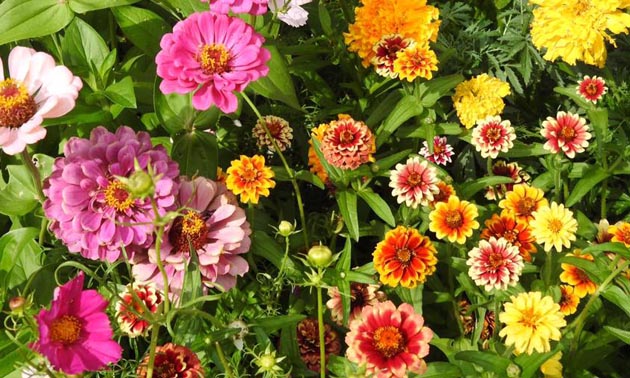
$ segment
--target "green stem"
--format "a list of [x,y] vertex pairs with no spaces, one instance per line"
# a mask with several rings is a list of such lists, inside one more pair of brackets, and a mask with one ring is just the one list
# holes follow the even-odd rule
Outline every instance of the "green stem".
[[302,198],[298,183],[293,170],[290,167],[284,155],[280,149],[275,139],[270,132],[264,119],[258,109],[244,91],[241,94],[243,98],[248,104],[264,128],[267,135],[271,141],[275,151],[281,159],[283,166],[289,177],[293,187],[296,197],[304,239],[305,248],[308,249],[310,244],[306,225],[306,220]]
[[164,234],[164,225],[161,217],[158,211],[156,202],[152,197],[151,201],[153,209],[155,216],[155,221],[158,225],[156,233],[155,247],[156,255],[156,263],[161,274],[163,280],[164,302],[164,308],[163,313],[165,314],[169,313],[170,303],[168,277],[161,258],[161,247],[162,241]]
[[546,256],[544,268],[544,277],[545,287],[549,287],[551,279],[551,275],[553,268],[553,253],[551,250],[546,252]]
[[561,203],[562,185],[561,174],[562,174],[560,165],[560,158],[556,157],[554,157],[554,188],[555,200],[557,203]]
[[153,324],[153,325],[149,350],[149,359],[147,367],[147,378],[153,378],[153,373],[155,361],[156,350],[157,344],[160,325],[159,323]]
[[43,192],[41,176],[39,171],[33,162],[31,157],[26,148],[22,151],[21,155],[23,162],[31,174],[39,197],[39,202],[43,202],[46,198]]
[[227,378],[233,378],[235,377],[230,368],[230,366],[226,358],[221,346],[219,342],[215,342],[215,345],[219,359],[223,365],[225,369],[225,374]]
[[[319,334],[320,356],[320,378],[325,378],[326,366],[325,343],[324,325],[323,314],[323,309],[322,290],[321,285],[317,285],[317,295],[318,317],[318,330]],[[321,268],[319,273],[321,274]]]
[[450,243],[446,243],[446,249],[448,269],[448,281],[449,293],[451,297],[453,315],[458,327],[461,336],[463,337],[465,333],[461,318],[460,317],[459,306],[454,293],[455,292],[454,277],[452,265],[452,251]]
[[502,304],[500,300],[498,298],[496,294],[494,297],[494,307],[493,312],[494,310],[494,315],[493,319],[495,324],[492,324],[493,328],[493,333],[492,337],[494,341],[498,340],[499,327],[496,326],[496,323],[499,316],[501,305]]
[[600,215],[600,219],[606,219],[607,215],[607,199],[608,181],[606,178],[603,182],[601,190],[601,200]]
[[493,161],[491,157],[488,157],[486,160],[486,164],[487,172],[488,176],[493,176]]

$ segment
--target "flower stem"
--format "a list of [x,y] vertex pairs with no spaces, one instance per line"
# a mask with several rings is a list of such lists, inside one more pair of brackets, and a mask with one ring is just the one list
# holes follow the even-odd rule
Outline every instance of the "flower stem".
[[554,156],[554,188],[555,200],[557,203],[561,203],[562,187],[562,179],[561,162],[561,158]]
[[147,378],[152,378],[153,374],[155,359],[157,344],[160,325],[159,323],[155,323],[152,328],[151,339],[149,349],[149,359],[147,367]]
[[[320,377],[325,378],[326,366],[325,344],[325,340],[323,314],[323,310],[322,289],[321,285],[317,285],[317,294],[318,328],[319,337],[320,353]],[[321,274],[321,268],[319,273]]]
[[219,342],[215,342],[215,345],[219,359],[223,365],[225,370],[225,374],[227,378],[234,378],[234,375],[231,370],[230,367],[229,363],[226,358],[221,346]]
[[151,201],[153,209],[155,216],[155,222],[158,226],[157,227],[155,244],[156,258],[156,263],[159,271],[160,271],[163,281],[164,304],[163,313],[166,314],[168,313],[170,306],[169,286],[168,281],[168,276],[162,262],[161,255],[161,245],[164,234],[165,225],[164,227],[162,218],[159,213],[155,199],[152,198]]
[[543,280],[544,278],[545,287],[549,287],[551,279],[551,275],[553,268],[553,254],[551,250],[546,252],[546,256],[544,268],[544,275]]
[[39,201],[42,202],[46,199],[42,189],[42,183],[41,176],[39,171],[35,165],[26,147],[21,154],[22,159],[25,165],[31,174],[39,197]]

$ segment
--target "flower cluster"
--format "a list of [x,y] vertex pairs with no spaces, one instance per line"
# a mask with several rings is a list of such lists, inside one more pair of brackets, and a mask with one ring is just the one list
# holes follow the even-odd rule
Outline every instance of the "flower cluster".
[[490,116],[496,116],[501,114],[505,105],[502,98],[511,93],[509,84],[486,74],[481,74],[457,85],[452,100],[458,116],[462,124],[467,128],[472,128],[476,122],[484,119]]

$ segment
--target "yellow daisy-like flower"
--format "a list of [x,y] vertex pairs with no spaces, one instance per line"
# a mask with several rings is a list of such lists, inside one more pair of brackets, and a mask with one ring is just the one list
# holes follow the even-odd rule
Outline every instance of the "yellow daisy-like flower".
[[[328,175],[320,160],[315,151],[312,140],[309,140],[308,159],[308,164],[310,168],[310,171],[318,176],[322,182],[326,183],[328,179]],[[321,143],[324,135],[326,131],[329,127],[329,124],[320,124],[319,126],[312,129],[311,134],[315,139]]]
[[560,302],[561,312],[565,315],[570,315],[576,312],[580,301],[580,297],[576,294],[573,286],[567,285],[561,285],[560,287],[561,293],[561,297]]
[[376,54],[373,48],[385,35],[398,34],[405,38],[410,38],[424,46],[430,41],[436,42],[440,23],[438,19],[440,10],[427,4],[427,0],[361,0],[362,6],[355,8],[355,22],[349,26],[349,32],[344,34],[345,41],[349,51],[357,53],[362,59],[363,66],[367,68]]
[[430,221],[429,229],[436,233],[437,238],[442,239],[447,238],[451,242],[456,242],[463,245],[468,237],[472,236],[473,229],[479,229],[479,223],[475,220],[478,215],[477,207],[473,204],[467,201],[461,201],[456,195],[451,195],[447,202],[440,202],[435,204],[435,209],[429,215]]
[[630,247],[630,223],[626,222],[620,222],[608,228],[607,233],[612,235],[611,242],[618,242],[623,243],[626,247]]
[[525,353],[530,355],[535,351],[542,353],[550,351],[550,340],[559,340],[561,336],[560,328],[566,326],[566,322],[558,304],[554,302],[552,296],[544,296],[539,292],[529,292],[510,297],[511,301],[504,304],[504,312],[499,314],[499,320],[507,325],[500,331],[499,336],[506,337],[506,345],[513,346],[518,354]]
[[615,41],[611,35],[622,33],[628,34],[630,23],[630,15],[623,10],[630,8],[630,3],[626,0],[530,0],[530,4],[539,5],[533,12],[534,17],[531,26],[532,43],[539,49],[546,48],[545,59],[553,61],[559,58],[572,65],[580,61],[603,68],[607,59],[606,41],[616,47]]
[[432,71],[438,71],[437,62],[438,62],[436,54],[429,48],[428,44],[424,46],[414,43],[408,47],[397,52],[393,67],[393,72],[398,75],[401,80],[405,79],[410,82],[419,77],[429,80],[432,78]]
[[563,367],[561,361],[562,356],[562,352],[560,351],[547,360],[540,366],[540,370],[543,374],[544,378],[564,378],[562,373]]
[[565,208],[563,204],[558,204],[552,201],[551,206],[545,206],[532,213],[534,218],[530,223],[531,230],[537,243],[542,246],[546,252],[550,251],[553,246],[560,253],[563,247],[568,248],[571,246],[571,242],[576,240],[575,231],[576,233],[578,225],[571,211]]
[[[560,276],[560,280],[563,282],[573,286],[574,290],[574,294],[580,298],[584,298],[588,294],[593,294],[597,288],[597,284],[591,280],[587,274],[581,269],[573,265],[566,263],[562,263],[561,267],[563,271]],[[577,249],[573,253],[569,253],[565,256],[572,256],[581,258],[590,261],[594,261],[593,255],[587,254],[582,254],[581,250]]]
[[271,168],[265,166],[265,158],[260,155],[255,155],[251,158],[244,155],[241,155],[239,160],[233,160],[230,167],[227,170],[226,187],[236,195],[240,195],[240,201],[244,203],[250,202],[257,205],[260,196],[269,196],[270,192],[269,189],[275,187],[274,174]]
[[505,212],[511,212],[518,220],[528,222],[534,219],[532,213],[540,208],[548,205],[548,201],[544,197],[544,192],[540,189],[524,184],[519,184],[513,186],[512,190],[506,193],[505,199],[500,201],[499,206]]
[[457,114],[462,124],[469,129],[473,127],[478,120],[482,120],[489,116],[496,116],[501,114],[504,108],[503,98],[511,93],[509,84],[499,79],[491,77],[486,74],[481,74],[471,79],[458,84],[452,97]]

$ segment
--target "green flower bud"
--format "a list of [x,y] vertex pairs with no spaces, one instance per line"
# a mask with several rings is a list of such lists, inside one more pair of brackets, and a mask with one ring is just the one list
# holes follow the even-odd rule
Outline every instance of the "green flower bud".
[[281,221],[278,227],[278,231],[281,236],[286,237],[290,236],[293,232],[295,228],[293,224],[287,221],[283,220],[284,221]]
[[141,198],[151,197],[154,195],[155,189],[154,181],[150,174],[142,170],[138,170],[131,174],[131,175],[125,183],[127,187],[128,192],[135,198]]
[[506,371],[508,377],[511,378],[516,378],[520,377],[521,371],[521,370],[519,366],[513,363],[510,363],[507,368]]
[[315,267],[323,268],[327,266],[331,263],[332,259],[332,251],[326,246],[322,245],[313,246],[308,252],[307,257],[308,262]]

